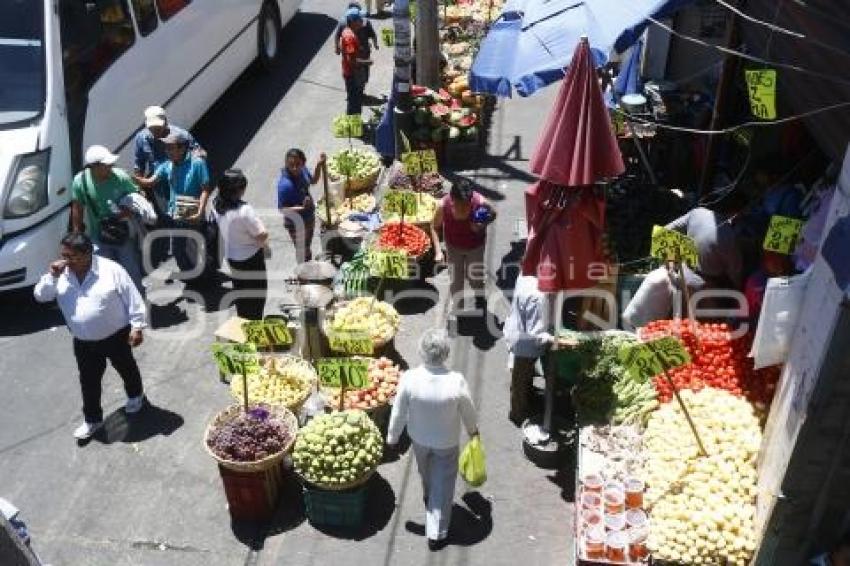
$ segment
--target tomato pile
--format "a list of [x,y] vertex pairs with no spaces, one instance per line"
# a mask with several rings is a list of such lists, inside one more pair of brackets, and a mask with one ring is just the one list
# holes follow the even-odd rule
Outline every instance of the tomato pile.
[[409,256],[418,257],[425,253],[431,246],[430,240],[427,234],[420,228],[411,224],[387,223],[380,230],[377,245],[379,249],[395,249],[404,250]]
[[[667,336],[676,336],[683,342],[691,357],[691,363],[667,372],[678,389],[690,389],[698,391],[705,387],[724,389],[735,395],[744,397],[758,407],[766,409],[772,400],[780,373],[780,365],[758,370],[753,369],[753,360],[747,357],[754,337],[750,334],[733,340],[730,325],[719,323],[703,323],[687,320],[661,320],[648,323],[640,332],[640,336],[644,341]],[[669,401],[673,395],[672,389],[665,378],[660,375],[653,378],[661,402]]]

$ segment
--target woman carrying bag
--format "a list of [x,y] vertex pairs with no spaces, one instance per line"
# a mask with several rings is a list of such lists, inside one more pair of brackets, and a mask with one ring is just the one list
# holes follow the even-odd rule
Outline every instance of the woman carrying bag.
[[238,317],[254,320],[262,319],[263,315],[268,284],[265,257],[265,250],[268,240],[268,232],[252,207],[242,200],[247,186],[247,180],[240,169],[228,169],[221,177],[218,184],[218,194],[214,201],[212,213],[224,245],[224,256],[230,265],[234,284],[234,290],[238,293],[235,302]]

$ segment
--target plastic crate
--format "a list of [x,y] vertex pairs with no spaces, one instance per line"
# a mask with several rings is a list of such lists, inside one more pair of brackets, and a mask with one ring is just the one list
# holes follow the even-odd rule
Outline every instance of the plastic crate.
[[323,490],[311,487],[304,486],[304,498],[307,517],[311,524],[319,526],[356,528],[362,525],[368,488],[368,484],[352,490],[338,491]]
[[238,520],[264,521],[269,519],[274,515],[280,495],[280,489],[283,481],[282,464],[278,463],[271,468],[266,470],[246,473],[233,471],[218,465],[224,487],[229,511],[233,519]]

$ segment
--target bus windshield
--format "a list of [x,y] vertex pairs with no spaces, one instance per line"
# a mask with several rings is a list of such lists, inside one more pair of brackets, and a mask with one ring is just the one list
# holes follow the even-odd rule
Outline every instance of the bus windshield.
[[0,5],[0,127],[33,120],[41,115],[44,109],[45,101],[44,21],[42,0],[1,0]]

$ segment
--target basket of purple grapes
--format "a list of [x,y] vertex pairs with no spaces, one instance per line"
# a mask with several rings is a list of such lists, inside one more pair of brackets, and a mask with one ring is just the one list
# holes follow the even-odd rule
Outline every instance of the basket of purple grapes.
[[262,404],[251,404],[246,412],[241,405],[234,405],[219,413],[207,427],[204,444],[208,452],[222,467],[239,472],[256,472],[268,469],[280,463],[286,453],[292,449],[296,436],[298,425],[296,416],[285,407]]

